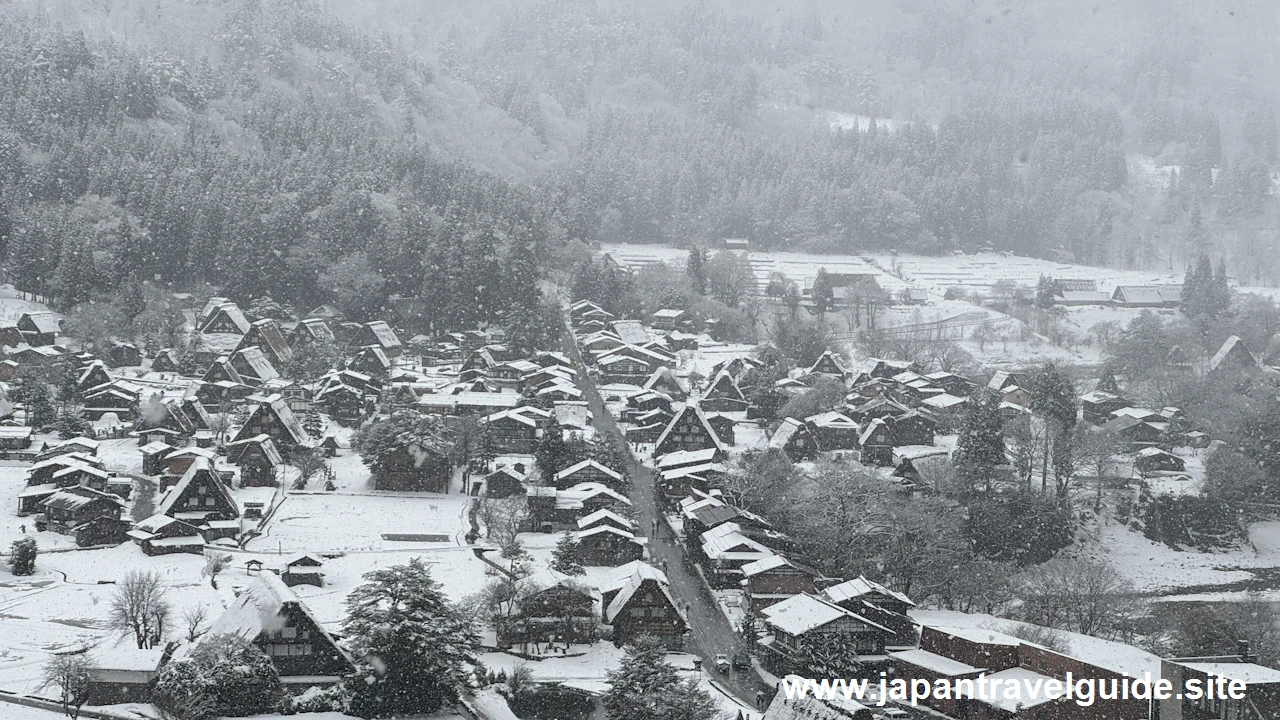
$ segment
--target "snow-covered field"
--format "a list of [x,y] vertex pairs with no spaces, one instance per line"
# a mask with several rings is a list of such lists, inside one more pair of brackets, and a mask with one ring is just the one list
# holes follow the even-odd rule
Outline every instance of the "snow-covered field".
[[[201,557],[181,554],[149,558],[134,544],[129,543],[108,549],[44,553],[38,557],[36,573],[28,578],[6,575],[0,585],[0,617],[5,627],[0,636],[0,688],[23,693],[34,692],[40,683],[41,666],[52,652],[78,647],[110,648],[120,639],[105,628],[115,582],[120,580],[123,569],[154,570],[166,580],[175,620],[189,607],[206,606],[215,617],[228,599],[215,590],[201,573],[206,561]],[[0,717],[5,717],[6,706],[0,706]]]
[[10,284],[0,284],[0,325],[14,325],[22,314],[29,312],[41,312],[50,311],[49,307],[43,304],[22,298],[20,293]]
[[[1280,521],[1258,522],[1249,527],[1249,544],[1231,551],[1203,553],[1195,550],[1177,550],[1149,540],[1140,533],[1112,521],[1104,524],[1098,529],[1096,537],[1076,549],[1073,554],[1107,561],[1132,582],[1140,592],[1175,600],[1193,590],[1198,598],[1214,597],[1225,599],[1255,585],[1272,584],[1267,582],[1280,566]],[[1280,601],[1280,588],[1272,590],[1262,590],[1265,596]]]
[[[354,494],[342,491],[328,492],[289,492],[259,537],[249,542],[247,547],[251,550],[297,552],[331,552],[401,550],[427,546],[457,546],[468,529],[466,510],[470,498],[456,494],[389,492],[377,494]],[[384,534],[421,536],[420,540],[409,542],[385,540]]]

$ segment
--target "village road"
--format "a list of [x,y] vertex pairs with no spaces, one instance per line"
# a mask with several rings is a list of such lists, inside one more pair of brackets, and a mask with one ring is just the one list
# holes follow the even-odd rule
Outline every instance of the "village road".
[[[685,609],[692,631],[685,650],[700,656],[709,673],[734,693],[741,701],[754,708],[757,692],[763,690],[766,697],[772,697],[772,689],[763,683],[754,671],[731,669],[727,674],[717,672],[712,661],[717,653],[723,653],[731,657],[736,653],[746,653],[745,644],[720,609],[711,593],[691,563],[687,563],[678,542],[658,515],[652,471],[641,464],[629,450],[623,433],[606,407],[595,383],[588,373],[579,350],[570,333],[565,332],[564,349],[578,368],[577,383],[588,403],[596,432],[625,448],[629,463],[628,472],[632,488],[630,495],[639,526],[650,535],[649,550],[652,564],[665,568],[673,593]],[[654,531],[654,519],[658,519],[656,538]]]

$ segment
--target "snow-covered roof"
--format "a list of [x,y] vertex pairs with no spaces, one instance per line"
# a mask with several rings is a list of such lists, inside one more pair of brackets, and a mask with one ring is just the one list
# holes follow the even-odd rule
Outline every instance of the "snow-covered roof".
[[941,676],[956,676],[970,674],[980,671],[982,669],[921,649],[913,649],[905,651],[890,653],[891,658],[923,668]]
[[679,467],[667,470],[660,471],[661,477],[665,480],[672,480],[689,476],[699,476],[707,479],[707,474],[725,474],[728,470],[727,466],[721,463],[709,462]]
[[96,451],[100,445],[100,441],[82,436],[62,441],[50,446],[50,450],[67,447],[82,447],[91,451]]
[[579,398],[584,395],[573,383],[563,382],[554,384],[537,391],[536,395],[541,396],[547,396],[562,395],[568,397]]
[[771,437],[768,442],[768,447],[772,449],[783,449],[795,434],[801,430],[804,426],[801,422],[793,418],[785,418]]
[[242,335],[250,330],[250,324],[240,308],[234,302],[224,302],[209,312],[201,327],[201,331],[210,326],[219,315],[223,314],[229,319],[236,329],[236,332]]
[[1251,360],[1251,364],[1257,365],[1257,359],[1248,349],[1241,338],[1234,334],[1226,339],[1210,360],[1209,365],[1210,370],[1215,370],[1234,352],[1241,351]]
[[1249,685],[1274,684],[1280,684],[1280,670],[1252,663],[1242,662],[1192,662],[1176,661],[1181,665],[1196,671],[1210,675],[1243,682]]
[[868,594],[879,594],[891,597],[914,608],[915,603],[905,594],[891,590],[880,584],[860,576],[830,587],[824,590],[825,596],[833,602],[839,603],[852,598],[858,598]]
[[265,572],[255,576],[254,580],[210,627],[206,637],[228,634],[236,634],[252,642],[264,631],[274,631],[283,627],[290,608],[296,608],[311,619],[316,630],[324,636],[333,647],[343,650],[316,619],[308,606],[299,599],[275,573]]
[[263,399],[254,411],[246,425],[254,424],[253,415],[260,413],[273,413],[290,436],[289,439],[298,444],[306,444],[308,440],[308,435],[298,419],[279,394],[273,394]]
[[105,501],[121,507],[125,504],[115,495],[95,490],[85,486],[73,486],[58,490],[41,502],[42,506],[51,507],[66,510],[75,510],[97,501]]
[[210,478],[209,485],[213,492],[219,493],[232,508],[237,506],[225,486],[218,477],[210,460],[204,457],[196,457],[176,485],[166,493],[156,511],[160,514],[173,514],[182,510],[175,507],[177,501],[200,473],[206,473]]
[[638,345],[647,342],[649,338],[642,323],[638,320],[619,320],[611,322],[611,327],[625,343]]
[[698,450],[680,450],[665,454],[658,459],[656,467],[661,469],[694,464],[700,464],[713,461],[717,451],[713,448]]
[[428,407],[444,408],[471,407],[500,407],[515,408],[521,400],[521,395],[514,393],[464,392],[453,394],[425,394],[418,399],[418,404]]
[[280,376],[261,349],[255,345],[241,349],[235,354],[252,373],[255,379],[263,382],[279,378]]
[[634,523],[629,519],[622,516],[606,508],[604,508],[577,519],[577,528],[583,529],[601,522],[607,519],[611,519],[625,527],[634,527]]
[[966,398],[960,397],[945,393],[942,393],[926,398],[922,401],[924,405],[936,409],[947,409],[967,402]]
[[483,418],[484,422],[489,423],[495,423],[505,419],[510,419],[530,427],[536,427],[537,423],[536,419],[528,414],[519,411],[524,408],[513,408],[488,415]]
[[791,562],[786,558],[780,555],[770,555],[770,556],[754,561],[743,566],[741,569],[743,576],[749,578],[764,572],[786,566],[793,566]]
[[585,538],[603,534],[611,534],[635,542],[639,542],[633,533],[608,524],[602,524],[590,528],[579,530],[575,532],[575,538],[580,541]]
[[399,339],[395,334],[386,321],[372,321],[365,324],[365,327],[370,330],[380,345],[384,348],[396,348],[401,347],[401,343]]
[[886,426],[883,420],[879,418],[874,418],[869,421],[859,437],[859,445],[867,445],[877,429]]
[[103,463],[102,459],[95,456],[92,456],[77,452],[70,452],[40,461],[35,463],[28,468],[29,475],[32,471],[40,470],[51,466],[64,467],[77,462],[101,467]]
[[653,580],[662,594],[666,597],[670,605],[680,617],[684,619],[683,613],[671,593],[665,576],[657,577],[642,568],[647,566],[641,564],[624,582],[608,606],[605,613],[606,621],[612,623],[625,607],[646,580]]
[[43,312],[36,312],[26,313],[25,316],[32,324],[38,332],[43,334],[60,332],[60,319],[52,312],[45,311]]
[[[1009,713],[1018,713],[1032,707],[1049,702],[1065,695],[1066,690],[1062,686],[1061,682],[1053,683],[1054,678],[1020,667],[1015,667],[987,675],[989,683],[996,683],[1002,688],[1002,692],[977,692],[965,687],[956,687],[957,697],[968,697],[1000,709]],[[1017,688],[1016,692],[1009,692],[1007,688]]]
[[114,647],[108,648],[96,647],[93,652],[93,671],[113,671],[154,672],[158,670],[164,658],[165,653],[164,648],[138,649],[126,641]]
[[690,413],[694,414],[698,422],[702,426],[714,445],[714,450],[724,451],[724,446],[718,435],[709,423],[706,415],[697,404],[690,404],[677,413],[661,434],[655,447],[662,447],[669,435],[680,423],[685,414]]
[[845,617],[858,617],[852,613],[830,602],[809,594],[799,594],[762,609],[761,612],[767,625],[790,635],[798,636],[816,628],[822,627]]
[[[971,627],[922,624],[950,636],[960,638],[977,644],[996,645],[1015,647],[1022,644],[1022,640],[1009,634],[983,627]],[[915,619],[915,613],[911,613],[913,619]]]
[[1121,300],[1128,304],[1153,304],[1168,303],[1175,304],[1181,301],[1182,286],[1175,284],[1168,285],[1130,286],[1117,286],[1112,295],[1113,300]]
[[629,579],[638,574],[646,578],[652,578],[664,585],[668,583],[668,579],[664,572],[649,564],[639,560],[636,560],[609,570],[597,583],[599,591],[603,594],[619,589],[626,585]]
[[812,424],[816,427],[829,428],[840,428],[858,430],[858,424],[847,416],[837,411],[832,410],[805,418],[805,422]]
[[597,482],[587,482],[578,484],[556,493],[556,509],[572,509],[581,508],[586,499],[600,495],[606,495],[615,500],[627,505],[632,504],[630,499]]
[[62,477],[69,475],[82,473],[105,479],[109,477],[109,473],[102,469],[86,464],[77,462],[55,472],[53,476],[56,480]]
[[730,560],[734,559],[751,560],[760,559],[773,553],[770,549],[738,532],[733,532],[719,537],[708,532],[703,534],[701,538],[704,554],[710,559]]
[[[1061,654],[1111,671],[1137,677],[1149,672],[1152,677],[1158,677],[1161,670],[1161,658],[1140,648],[1130,645],[1066,631],[1058,631],[1058,635],[1067,647]],[[917,624],[932,627],[952,635],[969,637],[975,642],[1015,645],[1026,642],[994,628],[1010,631],[1020,627],[1030,629],[1038,626],[1000,619],[986,614],[939,610],[924,610],[912,609],[909,614]]]
[[622,475],[608,467],[601,464],[593,459],[590,458],[579,462],[561,471],[555,475],[555,479],[559,480],[570,477],[585,469],[591,468],[604,474],[616,480],[622,480]]

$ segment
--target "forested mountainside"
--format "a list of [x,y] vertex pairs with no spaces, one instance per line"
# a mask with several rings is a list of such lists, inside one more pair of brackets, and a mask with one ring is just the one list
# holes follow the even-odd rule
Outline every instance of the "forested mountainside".
[[1129,0],[1087,8],[1067,0],[873,3],[489,1],[472,3],[216,0],[31,3],[18,0],[0,8],[0,221],[15,283],[66,306],[95,290],[152,278],[219,283],[234,297],[265,294],[299,305],[338,295],[358,309],[390,291],[417,295],[425,285],[442,299],[442,322],[489,319],[538,289],[535,267],[586,240],[705,244],[726,236],[749,236],[757,246],[835,252],[894,249],[929,253],[986,248],[1093,263],[1162,267],[1206,251],[1249,258],[1236,264],[1267,280],[1276,147],[1274,49],[1264,40],[1277,21],[1267,4]]
[[[349,29],[303,3],[181,3],[218,16],[205,56],[186,60],[164,42],[163,23],[146,42],[92,37],[78,29],[33,21],[5,23],[0,40],[0,204],[11,278],[18,288],[44,296],[63,309],[90,298],[97,291],[120,287],[133,296],[142,281],[220,284],[227,295],[243,300],[265,296],[299,307],[334,298],[358,318],[380,307],[388,293],[418,295],[430,287],[441,324],[461,326],[539,310],[539,261],[545,240],[562,237],[546,195],[437,155],[405,125],[432,73],[389,45]],[[368,88],[379,88],[387,101],[367,99]]]

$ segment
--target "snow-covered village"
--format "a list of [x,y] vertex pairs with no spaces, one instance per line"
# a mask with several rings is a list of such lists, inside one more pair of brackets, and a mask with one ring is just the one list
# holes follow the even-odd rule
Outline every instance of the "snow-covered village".
[[0,12],[0,720],[442,719],[518,720],[1280,720],[1280,129],[1275,120],[1280,17],[1266,2],[1120,0],[1091,7],[1065,0],[874,1],[361,0],[7,0]]

